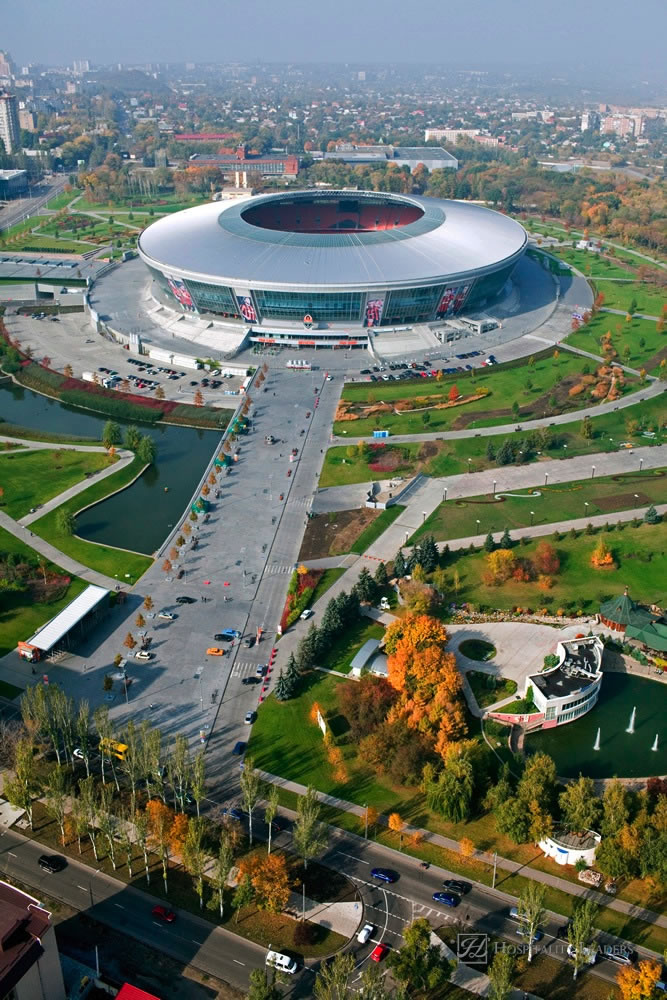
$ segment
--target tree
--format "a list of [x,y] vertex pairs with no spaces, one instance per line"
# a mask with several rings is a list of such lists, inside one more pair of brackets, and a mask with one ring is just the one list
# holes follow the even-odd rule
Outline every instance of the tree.
[[182,852],[184,866],[195,882],[195,888],[200,900],[200,909],[203,909],[204,875],[207,862],[207,856],[203,846],[204,831],[203,820],[199,817],[187,820],[187,831]]
[[643,519],[645,523],[652,525],[659,523],[661,519],[654,505],[652,503],[647,509],[644,515]]
[[56,511],[56,529],[59,534],[68,536],[72,536],[76,530],[76,519],[73,513],[63,506]]
[[173,820],[169,832],[169,844],[171,855],[182,855],[188,830],[188,816],[183,813],[179,813],[173,816]]
[[508,527],[505,527],[504,531],[499,543],[499,549],[509,549],[512,547],[513,543]]
[[33,795],[35,791],[36,777],[32,742],[27,739],[22,739],[17,743],[15,757],[15,777],[4,782],[4,793],[11,804],[25,810],[31,830],[33,825]]
[[239,881],[232,900],[232,906],[236,911],[235,922],[238,922],[240,910],[251,903],[254,898],[254,890],[252,884],[247,874]]
[[573,979],[577,980],[578,972],[587,963],[587,953],[592,943],[594,932],[594,923],[598,908],[592,900],[585,900],[575,904],[571,920],[568,925],[567,932],[568,942],[572,947]]
[[126,449],[136,452],[141,439],[141,434],[139,430],[135,425],[132,425],[126,429],[124,443]]
[[164,390],[161,385],[158,385],[157,389],[156,389],[154,394],[156,399],[162,400],[165,398],[165,394]]
[[431,992],[441,989],[448,980],[452,969],[443,958],[440,948],[431,943],[431,926],[425,918],[418,918],[404,931],[404,943],[400,950],[392,951],[387,960],[394,976],[404,987],[409,988],[412,996],[414,991]]
[[485,557],[486,569],[483,575],[483,579],[485,584],[493,586],[498,586],[510,579],[515,571],[517,564],[516,558],[510,549],[500,548],[496,550],[488,553]]
[[321,809],[315,788],[309,785],[305,795],[299,797],[297,805],[297,816],[293,829],[293,843],[297,852],[302,858],[306,870],[308,861],[317,856],[326,846],[328,839],[326,827],[319,819]]
[[546,916],[546,912],[544,908],[544,903],[546,892],[546,887],[536,882],[529,880],[518,900],[518,908],[519,918],[524,934],[528,941],[528,963],[532,961],[534,939],[537,931],[540,930]]
[[406,565],[402,550],[399,550],[394,561],[394,574],[398,579],[402,579],[406,574]]
[[374,580],[367,568],[363,567],[360,573],[354,588],[360,602],[372,604],[377,592],[377,588]]
[[99,799],[95,782],[94,775],[79,781],[80,800],[82,817],[85,822],[85,828],[88,833],[96,862],[98,858],[96,838],[99,810]]
[[145,465],[151,465],[155,463],[157,452],[157,447],[155,442],[151,436],[147,435],[143,435],[138,445],[136,455]]
[[384,974],[381,966],[377,963],[368,963],[361,975],[359,982],[359,988],[356,995],[358,1000],[389,1000],[390,994],[384,989]]
[[455,402],[459,398],[460,394],[456,384],[453,384],[449,391],[448,398],[451,403]]
[[152,598],[150,595],[146,595],[143,602],[143,606],[146,611],[151,612],[154,607],[154,603]]
[[200,389],[197,389],[194,395],[194,399],[193,401],[195,406],[199,407],[203,406],[204,402],[204,398],[202,393]]
[[317,1000],[345,1000],[348,996],[348,984],[355,966],[354,956],[350,952],[342,953],[336,955],[332,961],[322,963],[314,984],[314,995]]
[[650,960],[644,960],[639,962],[637,966],[625,966],[620,968],[617,974],[617,981],[623,1000],[651,1000],[655,995],[655,984],[661,979],[661,968],[658,962]]
[[586,415],[583,419],[580,428],[580,432],[583,437],[588,440],[592,439],[594,435],[594,430],[592,421],[590,416]]
[[110,857],[114,871],[117,869],[116,860],[116,841],[115,837],[116,831],[116,822],[111,810],[111,802],[113,794],[113,789],[111,785],[103,786],[100,791],[99,810],[97,818],[97,826],[102,837],[106,840]]
[[398,812],[392,812],[388,818],[388,825],[389,829],[398,834],[399,842],[399,850],[402,850],[402,843],[403,831],[405,824]]
[[63,373],[66,377],[67,378],[71,378],[73,375],[73,369],[72,367],[69,363],[64,366]]
[[232,840],[227,829],[221,828],[220,839],[218,853],[215,859],[213,868],[209,875],[210,880],[215,892],[208,904],[209,909],[218,909],[220,920],[224,914],[224,890],[232,867],[234,863],[234,852]]
[[613,556],[603,537],[600,538],[591,555],[590,560],[591,565],[595,568],[610,568],[614,566],[614,561]]
[[500,949],[495,955],[487,971],[490,982],[489,1000],[507,1000],[511,995],[513,988],[512,984],[515,960],[509,952]]
[[267,802],[265,807],[264,818],[268,828],[268,854],[271,855],[272,826],[277,812],[279,801],[279,792],[276,785],[271,785],[270,789],[267,796]]
[[123,641],[123,645],[127,647],[131,651],[136,647],[137,643],[132,634],[128,632],[128,633]]
[[487,443],[486,450],[486,454],[487,460],[491,462],[496,460],[496,448],[491,439],[489,439]]
[[122,440],[121,427],[115,422],[110,420],[105,423],[103,430],[101,439],[104,447],[108,449],[121,444]]
[[505,439],[498,449],[496,455],[496,464],[500,466],[511,464],[515,461],[516,455],[514,444],[510,439]]
[[484,544],[484,549],[486,553],[490,553],[494,551],[495,547],[495,543],[491,532],[489,532],[486,537]]
[[170,846],[170,835],[173,824],[173,813],[165,804],[158,800],[153,799],[148,801],[146,808],[148,824],[149,841],[160,856],[162,864],[163,878],[165,895],[168,895],[167,869]]
[[249,975],[249,988],[246,996],[248,1000],[280,1000],[282,993],[273,982],[269,982],[267,971],[263,968],[252,969]]
[[275,853],[264,857],[256,858],[251,870],[249,873],[255,894],[255,898],[260,909],[266,909],[274,913],[280,913],[285,907],[289,899],[290,891],[289,875],[285,855]]
[[200,751],[195,758],[190,777],[190,786],[193,797],[195,801],[198,818],[200,815],[200,805],[205,793],[205,779],[206,775],[205,766],[204,752]]
[[65,825],[66,809],[68,794],[66,789],[64,773],[59,764],[49,773],[46,783],[46,807],[59,826],[63,847],[65,844]]
[[380,562],[377,567],[374,576],[375,582],[378,588],[387,588],[389,581],[385,564],[384,562]]
[[277,701],[286,701],[293,697],[295,693],[293,687],[287,680],[281,668],[274,690],[274,694]]
[[604,837],[614,837],[627,822],[629,814],[628,794],[623,784],[616,778],[611,782],[607,783],[604,792],[602,805],[603,815],[601,826],[601,831]]
[[258,802],[262,795],[264,790],[264,784],[259,773],[255,767],[252,758],[246,757],[244,763],[244,767],[241,773],[240,783],[243,805],[248,814],[249,820],[249,842],[252,847],[253,841],[253,814]]

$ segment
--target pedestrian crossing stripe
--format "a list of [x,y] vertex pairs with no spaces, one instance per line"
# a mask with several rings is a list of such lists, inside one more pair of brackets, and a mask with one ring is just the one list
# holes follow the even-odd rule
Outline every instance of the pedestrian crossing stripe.
[[291,572],[293,568],[293,565],[272,564],[267,567],[265,571],[266,575],[276,575]]

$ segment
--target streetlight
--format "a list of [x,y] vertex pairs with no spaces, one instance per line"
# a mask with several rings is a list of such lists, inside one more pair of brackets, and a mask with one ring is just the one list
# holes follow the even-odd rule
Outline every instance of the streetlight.
[[368,833],[368,805],[364,803],[365,817],[365,832],[364,836],[366,840],[367,839]]
[[589,505],[589,503],[588,502],[584,502],[585,511],[585,515],[587,515],[588,512],[587,509]]
[[409,532],[407,531],[405,531],[405,537],[404,544],[407,545],[409,536]]
[[471,465],[472,459],[470,458],[468,458],[468,468],[469,474],[471,471]]
[[202,676],[201,671],[199,675],[200,701],[200,708],[203,715],[204,711],[203,706],[203,699]]
[[423,524],[425,521],[427,516],[427,512],[423,511],[422,510]]
[[479,535],[480,529],[480,519],[476,519],[477,528],[477,532]]
[[591,478],[593,479],[595,475],[595,467],[593,464],[591,468],[592,470]]
[[533,525],[534,511],[530,511],[530,518],[531,516],[530,526],[532,527]]
[[443,489],[443,502],[446,502],[447,500],[448,489],[449,488],[445,487]]
[[545,481],[544,483],[545,487],[547,486],[548,482],[548,473],[549,472],[545,473]]
[[643,463],[643,458],[640,458],[639,461],[639,470],[641,473],[642,469]]
[[496,490],[497,482],[495,479],[493,482],[493,493],[495,496]]

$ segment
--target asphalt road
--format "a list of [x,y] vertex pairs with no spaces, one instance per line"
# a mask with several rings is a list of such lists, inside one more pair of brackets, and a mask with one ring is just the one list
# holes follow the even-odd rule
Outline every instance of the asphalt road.
[[68,177],[59,176],[53,178],[52,183],[44,182],[36,189],[39,193],[31,197],[8,202],[6,206],[0,210],[0,232],[27,218],[37,215],[47,202],[63,190],[68,182]]

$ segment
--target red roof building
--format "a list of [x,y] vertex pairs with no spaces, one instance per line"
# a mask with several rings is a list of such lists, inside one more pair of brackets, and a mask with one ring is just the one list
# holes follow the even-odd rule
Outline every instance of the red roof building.
[[37,900],[21,890],[4,882],[0,882],[0,997],[10,996],[14,1000],[65,1000],[65,991],[59,955],[50,913],[41,907]]

